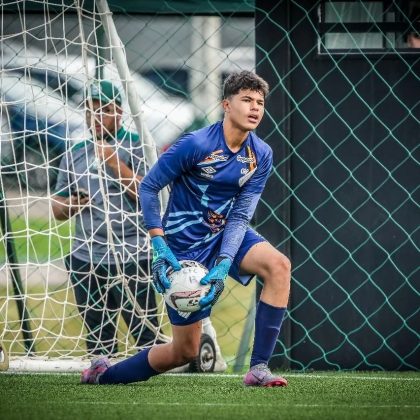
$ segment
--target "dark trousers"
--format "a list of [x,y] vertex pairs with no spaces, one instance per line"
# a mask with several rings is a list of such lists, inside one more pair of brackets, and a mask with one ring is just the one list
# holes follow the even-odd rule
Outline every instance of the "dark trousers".
[[[65,261],[73,285],[75,297],[79,312],[83,319],[87,332],[87,348],[90,354],[115,354],[118,350],[116,332],[116,325],[121,314],[138,347],[153,344],[158,330],[157,309],[154,291],[145,281],[148,268],[148,261],[144,260],[137,263],[127,263],[121,264],[129,289],[140,307],[144,312],[143,316],[134,310],[132,302],[127,296],[127,292],[118,275],[117,265],[101,264],[96,265],[89,262],[81,261],[71,255]],[[145,317],[156,329],[151,329],[144,324]]]

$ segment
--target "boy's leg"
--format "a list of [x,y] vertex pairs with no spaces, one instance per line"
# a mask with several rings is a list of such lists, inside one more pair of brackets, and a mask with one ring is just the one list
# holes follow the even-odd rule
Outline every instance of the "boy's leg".
[[260,300],[272,306],[279,307],[286,307],[289,299],[291,270],[291,264],[288,258],[266,241],[262,241],[252,246],[245,255],[240,264],[240,269],[245,272],[255,274],[263,280],[263,288],[261,293]]
[[202,327],[202,322],[199,321],[192,324],[184,326],[178,326],[172,325],[172,333],[173,335],[172,342],[154,346],[150,352],[149,359],[151,366],[157,371],[161,373],[165,372],[176,367],[181,366],[191,361],[198,355],[200,343]]
[[85,370],[82,374],[82,382],[92,384],[108,384],[129,383],[148,380],[151,377],[187,363],[197,356],[199,350],[199,346],[201,334],[201,320],[192,324],[184,326],[172,326],[173,338],[171,343],[160,344],[144,350],[125,360],[110,367],[107,360],[102,359],[92,364],[91,368]]
[[240,269],[245,272],[256,274],[263,282],[263,287],[258,305],[256,314],[254,343],[251,358],[251,369],[245,378],[245,385],[272,386],[279,386],[286,385],[287,381],[282,378],[273,376],[267,367],[269,360],[273,353],[289,298],[291,269],[290,260],[266,241],[254,244],[244,256],[240,264]]
[[[175,254],[179,261],[184,260],[193,260],[202,264],[209,269],[213,267],[218,254],[218,250],[221,243],[222,235],[220,239],[213,242],[206,247],[191,251],[186,254]],[[202,318],[202,334],[208,335],[212,340],[216,350],[215,359],[214,372],[224,372],[227,368],[227,364],[223,357],[219,344],[218,344],[216,331],[211,320],[210,314],[207,316]],[[186,365],[186,371],[190,368]]]

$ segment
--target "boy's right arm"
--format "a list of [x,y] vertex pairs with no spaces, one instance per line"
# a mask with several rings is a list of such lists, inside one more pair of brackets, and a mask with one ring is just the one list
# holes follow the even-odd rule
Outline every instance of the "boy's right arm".
[[161,210],[158,192],[193,167],[199,161],[205,157],[206,153],[199,141],[193,134],[186,134],[176,143],[160,156],[157,162],[143,179],[140,185],[139,192],[139,197],[144,219],[145,225],[148,230],[151,237],[164,235],[161,217]]
[[166,273],[170,266],[176,271],[180,270],[181,266],[168,245],[165,238],[160,213],[159,191],[167,185],[173,180],[163,168],[161,157],[142,181],[139,190],[140,202],[146,227],[149,233],[153,250],[152,269],[152,273],[153,285],[158,293],[164,293],[171,285]]
[[203,152],[197,147],[194,136],[187,134],[160,157],[158,161],[152,168],[142,181],[140,185],[139,193],[140,202],[146,227],[151,237],[153,252],[152,270],[153,274],[153,284],[158,292],[163,293],[170,285],[166,272],[170,265],[175,271],[180,270],[181,266],[165,240],[160,211],[159,191],[172,182],[193,166],[201,157]]

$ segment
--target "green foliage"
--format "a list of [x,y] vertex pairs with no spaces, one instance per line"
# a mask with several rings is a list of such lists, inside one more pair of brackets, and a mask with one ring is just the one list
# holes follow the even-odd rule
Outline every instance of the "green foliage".
[[366,420],[392,418],[418,419],[420,415],[420,406],[418,402],[420,375],[416,373],[376,373],[363,373],[290,374],[288,388],[252,389],[243,387],[241,376],[191,375],[166,375],[153,378],[147,382],[129,385],[99,386],[80,385],[78,375],[20,375],[0,374],[0,403],[3,419],[86,419],[90,418],[111,419],[247,419],[251,418],[266,419],[361,419]]
[[[70,249],[72,232],[72,226],[71,221],[60,222],[50,221],[46,219],[30,219],[26,220],[22,217],[17,217],[11,221],[11,227],[12,233],[8,232],[8,237],[13,243],[16,253],[17,258],[20,263],[31,262],[35,262],[40,263],[62,258],[69,253]],[[5,243],[2,240],[0,243],[0,265],[6,261]]]

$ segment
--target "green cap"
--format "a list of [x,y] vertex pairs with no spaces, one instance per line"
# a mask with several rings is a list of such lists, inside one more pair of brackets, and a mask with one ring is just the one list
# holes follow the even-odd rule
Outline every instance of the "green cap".
[[121,105],[122,103],[122,99],[121,94],[118,88],[111,82],[106,80],[101,81],[92,83],[88,88],[86,96],[87,98],[96,99],[100,100],[103,103],[109,103],[114,101],[116,104]]

